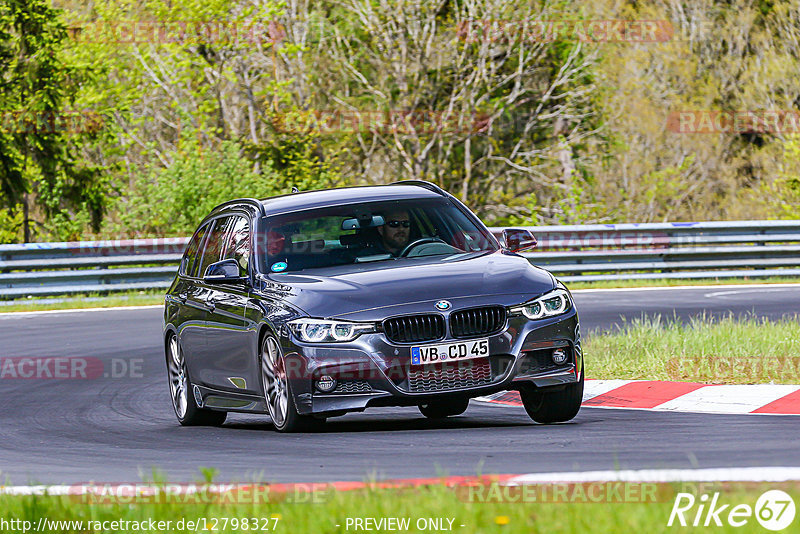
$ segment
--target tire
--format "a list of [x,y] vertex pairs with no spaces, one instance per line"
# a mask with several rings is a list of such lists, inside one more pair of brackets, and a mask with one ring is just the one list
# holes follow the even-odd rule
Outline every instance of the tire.
[[565,422],[574,418],[579,411],[582,401],[584,386],[583,368],[579,382],[572,383],[557,391],[547,392],[538,391],[533,388],[521,390],[520,395],[526,411],[532,420],[538,423],[547,424]]
[[459,415],[463,413],[467,410],[469,402],[469,398],[464,399],[450,399],[439,401],[429,404],[423,405],[419,405],[420,412],[426,417],[432,419],[436,419]]
[[286,375],[284,359],[277,338],[271,334],[266,334],[262,340],[260,358],[261,368],[262,388],[270,417],[276,430],[285,433],[301,432],[314,430],[324,419],[298,413],[291,388],[291,382]]
[[204,409],[197,406],[194,395],[189,393],[193,391],[193,386],[190,379],[181,347],[176,334],[172,333],[167,337],[166,350],[167,367],[171,401],[176,416],[181,426],[218,426],[223,424],[227,416],[227,412]]

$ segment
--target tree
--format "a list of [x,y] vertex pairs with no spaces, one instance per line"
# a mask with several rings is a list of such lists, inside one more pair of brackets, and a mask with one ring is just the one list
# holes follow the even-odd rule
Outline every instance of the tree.
[[12,210],[21,203],[23,210],[24,241],[31,241],[33,232],[30,225],[33,207],[39,208],[44,215],[52,217],[72,208],[88,209],[94,227],[99,225],[105,203],[104,183],[97,169],[83,164],[71,135],[96,130],[100,126],[98,118],[70,109],[84,72],[64,61],[63,52],[66,30],[59,11],[51,8],[46,0],[8,0],[0,6],[0,110],[3,127],[0,131],[0,188],[4,204]]
[[328,44],[334,62],[325,69],[315,69],[328,108],[338,107],[355,115],[361,124],[353,133],[355,148],[351,172],[378,183],[404,178],[425,179],[438,183],[475,207],[481,216],[493,220],[530,212],[529,201],[533,197],[545,211],[563,196],[580,164],[579,142],[593,130],[588,96],[594,88],[591,73],[595,53],[578,42],[538,40],[532,31],[534,22],[559,18],[564,1],[510,3],[496,0],[476,0],[403,3],[402,9],[390,1],[346,0],[331,12]]

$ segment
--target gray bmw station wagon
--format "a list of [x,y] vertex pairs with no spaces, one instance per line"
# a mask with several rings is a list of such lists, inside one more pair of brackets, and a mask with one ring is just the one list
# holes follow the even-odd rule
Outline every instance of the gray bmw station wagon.
[[357,187],[288,194],[264,200],[238,199],[217,206],[200,224],[190,241],[165,300],[164,338],[169,384],[174,411],[182,425],[220,425],[228,412],[268,413],[277,431],[287,432],[309,430],[332,417],[380,406],[417,406],[425,417],[436,418],[459,415],[467,409],[469,399],[506,390],[519,390],[526,411],[535,422],[550,423],[572,420],[580,408],[584,381],[578,315],[569,291],[547,271],[532,265],[518,253],[537,244],[528,230],[504,230],[501,244],[472,212],[454,197],[428,181],[407,181],[383,186]]

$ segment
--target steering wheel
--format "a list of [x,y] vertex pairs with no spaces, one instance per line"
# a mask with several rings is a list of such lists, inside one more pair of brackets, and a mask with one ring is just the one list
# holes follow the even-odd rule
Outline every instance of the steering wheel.
[[437,237],[424,237],[414,241],[405,247],[399,255],[398,257],[407,257],[411,250],[416,247],[424,244],[431,243],[441,243],[447,245],[447,243],[441,239]]

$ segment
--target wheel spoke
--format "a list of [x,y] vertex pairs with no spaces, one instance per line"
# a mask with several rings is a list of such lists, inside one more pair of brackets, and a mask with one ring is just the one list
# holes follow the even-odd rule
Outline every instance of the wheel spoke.
[[279,398],[279,403],[281,418],[285,417],[287,412],[288,402],[288,397],[285,391],[282,392]]
[[170,350],[173,362],[178,370],[182,367],[182,356],[178,347],[177,338],[173,336],[170,342]]
[[278,346],[273,338],[269,337],[264,342],[262,353],[262,378],[266,403],[271,418],[276,426],[282,425],[286,416],[288,403],[287,390],[283,363]]
[[185,388],[183,383],[176,388],[175,393],[173,400],[175,404],[176,411],[180,417],[184,416],[186,412],[186,403]]
[[272,376],[274,376],[275,372],[275,368],[274,363],[272,360],[272,356],[271,351],[267,350],[264,355],[263,359],[262,368]]

